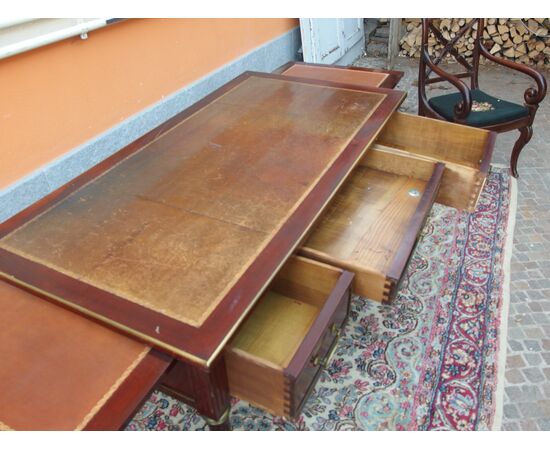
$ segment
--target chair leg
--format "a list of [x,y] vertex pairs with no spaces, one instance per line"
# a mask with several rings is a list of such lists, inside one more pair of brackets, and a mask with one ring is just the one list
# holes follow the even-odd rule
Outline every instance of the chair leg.
[[517,162],[521,152],[523,148],[530,140],[532,136],[532,126],[530,125],[519,129],[520,135],[518,139],[515,143],[513,149],[510,160],[510,167],[512,175],[516,178],[518,178],[517,166]]

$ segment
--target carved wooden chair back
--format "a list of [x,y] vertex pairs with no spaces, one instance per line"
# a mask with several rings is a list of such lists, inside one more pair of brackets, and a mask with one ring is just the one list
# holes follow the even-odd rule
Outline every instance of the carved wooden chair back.
[[[532,126],[538,106],[545,96],[547,87],[545,78],[533,68],[492,55],[481,40],[486,21],[481,18],[466,20],[463,26],[452,36],[445,36],[435,24],[433,19],[422,19],[422,43],[420,59],[418,87],[419,115],[455,122],[487,129],[497,132],[504,132],[519,129],[520,135],[513,148],[510,161],[511,173],[517,177],[517,162],[520,152],[532,136]],[[524,104],[521,105],[492,96],[480,89],[478,77],[481,56],[502,66],[527,74],[535,83],[537,87],[529,87],[524,93]],[[427,85],[446,81],[455,87],[458,92],[428,98],[426,90]],[[472,53],[468,58],[459,52],[457,45],[470,29],[474,38]],[[451,73],[439,66],[448,54],[461,66],[462,72]],[[444,46],[437,55],[429,55],[430,34]],[[469,79],[469,87],[462,79]]]

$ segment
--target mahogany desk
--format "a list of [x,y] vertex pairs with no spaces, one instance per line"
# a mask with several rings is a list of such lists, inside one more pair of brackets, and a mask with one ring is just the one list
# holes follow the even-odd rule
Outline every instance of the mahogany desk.
[[223,348],[279,270],[303,240],[313,224],[403,99],[404,93],[391,90],[247,72],[34,205],[0,225],[0,277],[120,331],[177,358],[180,363],[167,375],[170,383],[215,426],[227,426],[229,397]]

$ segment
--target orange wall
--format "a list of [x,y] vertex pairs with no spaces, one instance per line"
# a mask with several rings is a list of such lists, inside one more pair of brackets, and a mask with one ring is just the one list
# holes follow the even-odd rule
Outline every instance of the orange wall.
[[114,24],[106,28],[90,32],[88,40],[73,38],[0,61],[0,190],[87,140],[199,78],[298,25],[297,19],[137,19]]

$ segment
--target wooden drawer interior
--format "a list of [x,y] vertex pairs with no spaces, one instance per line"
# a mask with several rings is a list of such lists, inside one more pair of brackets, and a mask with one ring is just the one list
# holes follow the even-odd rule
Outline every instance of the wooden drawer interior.
[[474,211],[479,195],[483,187],[490,165],[496,133],[481,129],[403,113],[395,112],[385,126],[372,148],[383,149],[404,155],[411,155],[431,161],[437,161],[445,163],[445,169],[436,201],[445,205],[470,211]]
[[[338,303],[344,292],[349,296],[349,287],[352,275],[347,272],[349,283],[341,283],[344,271],[303,257],[293,256],[284,266],[225,349],[225,355],[230,393],[234,396],[250,402],[267,410],[276,415],[290,416],[292,412],[290,402],[293,395],[293,381],[297,379],[317,349],[319,339],[335,321],[342,322],[347,314],[347,307],[343,318],[334,317],[339,307]],[[332,300],[338,300],[332,305],[327,304]]]
[[443,164],[410,155],[402,155],[380,149],[370,149],[333,200],[313,231],[300,249],[300,254],[316,260],[323,261],[355,272],[354,292],[378,301],[389,301],[405,269],[409,257],[436,195],[443,171]]

